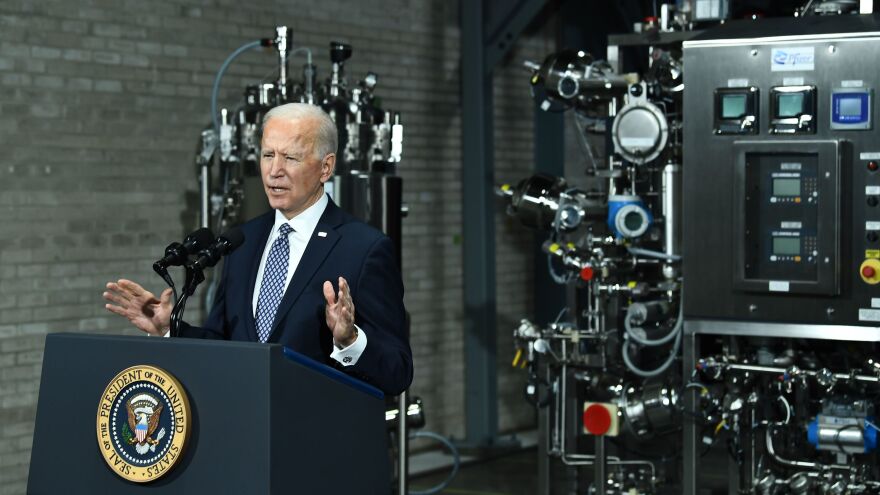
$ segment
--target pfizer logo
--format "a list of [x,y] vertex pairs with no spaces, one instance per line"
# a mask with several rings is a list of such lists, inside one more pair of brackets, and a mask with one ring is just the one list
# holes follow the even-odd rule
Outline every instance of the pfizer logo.
[[784,51],[779,50],[774,52],[773,57],[773,64],[783,65],[787,63],[788,58],[788,54]]

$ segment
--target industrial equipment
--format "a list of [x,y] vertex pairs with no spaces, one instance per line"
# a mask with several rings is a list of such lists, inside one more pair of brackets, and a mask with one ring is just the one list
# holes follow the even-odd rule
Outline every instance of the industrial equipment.
[[[544,111],[572,111],[587,164],[586,187],[574,187],[564,178],[540,174],[497,189],[509,201],[508,212],[525,226],[549,232],[543,248],[553,280],[568,287],[569,301],[555,322],[541,326],[524,319],[514,333],[517,346],[514,364],[528,369],[527,400],[540,409],[544,454],[568,467],[576,479],[574,493],[618,494],[643,493],[675,493],[680,485],[674,446],[680,438],[679,357],[682,335],[680,262],[681,148],[681,79],[680,40],[659,43],[639,37],[636,41],[653,60],[652,69],[644,74],[626,73],[584,51],[566,50],[549,55],[542,63],[527,62],[533,94]],[[603,137],[608,146],[597,145],[593,136]],[[634,454],[646,450],[653,450],[657,455]]]
[[[880,372],[876,355],[880,332],[880,157],[874,96],[880,81],[872,62],[880,53],[880,25],[874,16],[856,15],[857,2],[810,2],[788,17],[711,23],[729,16],[728,2],[679,2],[662,5],[662,17],[640,26],[650,33],[611,36],[606,62],[582,51],[566,50],[548,56],[542,64],[527,62],[533,93],[543,111],[571,111],[586,162],[586,179],[537,175],[497,189],[509,201],[508,212],[526,226],[548,232],[542,248],[553,280],[570,288],[557,321],[539,325],[525,320],[513,331],[517,345],[514,365],[528,369],[527,401],[539,409],[546,455],[577,471],[571,494],[716,493],[767,495],[880,494],[876,414]],[[647,46],[649,70],[631,74],[622,72],[622,46]]]
[[880,301],[876,287],[880,262],[878,197],[880,189],[874,95],[880,79],[870,63],[880,52],[880,25],[873,15],[810,15],[850,12],[857,2],[809,2],[798,17],[725,24],[684,43],[684,66],[700,66],[701,71],[685,72],[683,218],[685,402],[693,421],[685,423],[684,494],[698,494],[706,484],[703,455],[726,448],[731,468],[727,492],[767,495],[798,494],[859,494],[880,492],[880,473],[877,468],[875,411],[878,398],[877,343],[880,338]]
[[[403,128],[400,113],[382,109],[375,94],[379,79],[375,73],[369,72],[358,82],[350,82],[345,71],[345,63],[352,56],[353,48],[349,44],[333,42],[329,45],[330,71],[323,83],[318,77],[318,71],[312,60],[312,50],[306,47],[293,48],[293,33],[285,26],[278,26],[273,37],[245,44],[229,57],[218,72],[212,96],[212,127],[203,131],[196,155],[201,182],[202,224],[217,229],[248,220],[270,209],[260,179],[259,147],[263,116],[273,107],[286,103],[297,102],[317,105],[326,111],[337,125],[339,136],[335,175],[327,190],[340,207],[380,229],[392,239],[400,252],[401,219],[406,213],[402,201],[402,180],[396,174],[402,153]],[[246,86],[241,103],[233,110],[217,108],[218,89],[224,73],[233,60],[248,49],[272,47],[278,54],[277,79]],[[300,52],[306,55],[299,80],[293,78],[290,68],[291,58]]]

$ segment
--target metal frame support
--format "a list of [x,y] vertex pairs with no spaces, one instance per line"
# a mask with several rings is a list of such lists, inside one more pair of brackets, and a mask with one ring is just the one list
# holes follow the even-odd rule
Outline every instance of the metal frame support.
[[496,295],[494,203],[493,91],[491,70],[487,70],[486,48],[483,39],[483,1],[461,0],[462,31],[462,80],[463,212],[464,334],[465,372],[465,402],[467,443],[476,446],[489,446],[495,443],[497,435],[496,316]]
[[408,393],[405,391],[398,396],[398,428],[397,432],[398,440],[398,487],[397,495],[408,495],[408,476],[409,472],[408,453],[408,445],[409,441],[408,434]]
[[[541,110],[539,102],[535,102],[534,115],[534,172],[545,173],[558,177],[565,177],[565,118],[563,113]],[[534,303],[534,320],[539,324],[553,322],[564,305],[562,301],[566,301],[566,287],[555,282],[547,269],[547,258],[542,252],[542,245],[546,238],[546,233],[541,232],[535,235],[532,251],[535,255],[533,266],[534,282],[532,291]]]
[[[697,495],[698,481],[697,477],[700,445],[699,431],[695,421],[684,421],[683,428],[683,464],[682,495]],[[686,379],[691,376],[699,351],[698,338],[686,321],[683,338],[683,351],[682,376]],[[696,411],[697,397],[695,389],[686,389],[683,397],[685,411]]]
[[[491,6],[487,0],[460,0],[460,11],[462,31],[461,50],[462,84],[463,227],[464,323],[466,443],[474,447],[489,447],[497,444],[498,428],[497,391],[496,296],[494,199],[493,71],[517,38],[543,6],[546,0],[521,0],[515,3],[496,0]],[[493,13],[493,21],[487,22],[489,12]],[[487,25],[497,26],[489,31]]]

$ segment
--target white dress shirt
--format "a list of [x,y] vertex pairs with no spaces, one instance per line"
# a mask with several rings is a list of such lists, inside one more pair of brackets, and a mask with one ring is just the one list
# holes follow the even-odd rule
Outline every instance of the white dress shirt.
[[[293,218],[289,220],[279,211],[275,210],[275,221],[265,247],[260,261],[253,293],[252,304],[253,313],[256,319],[257,306],[265,268],[271,247],[280,234],[279,227],[286,222],[293,230],[288,236],[289,250],[288,268],[284,285],[286,292],[293,275],[299,264],[309,240],[314,236],[317,225],[329,202],[326,193],[314,204]],[[355,365],[367,345],[367,336],[361,328],[355,325],[357,330],[357,338],[350,346],[340,349],[334,345],[334,350],[329,356],[345,366]]]

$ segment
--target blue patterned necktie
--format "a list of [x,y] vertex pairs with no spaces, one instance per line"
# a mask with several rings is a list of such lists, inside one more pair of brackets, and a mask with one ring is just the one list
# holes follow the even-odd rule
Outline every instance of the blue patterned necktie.
[[256,321],[258,338],[260,342],[265,343],[271,332],[277,310],[284,292],[289,260],[289,245],[288,234],[294,230],[286,223],[279,226],[279,235],[272,245],[267,260],[264,270],[257,305],[257,316]]

